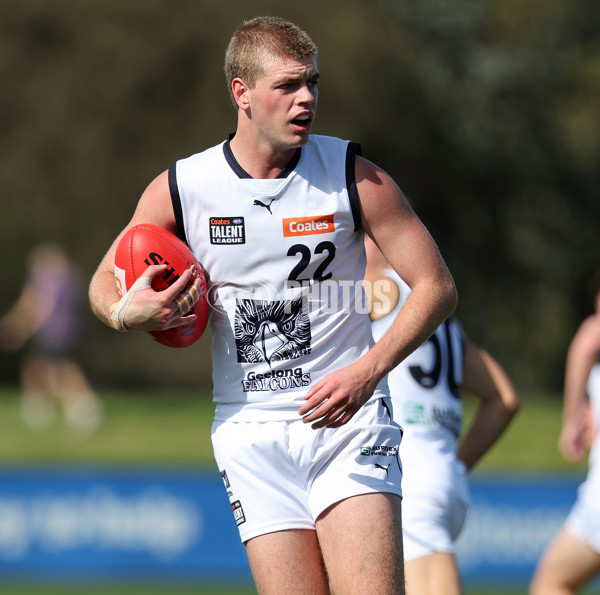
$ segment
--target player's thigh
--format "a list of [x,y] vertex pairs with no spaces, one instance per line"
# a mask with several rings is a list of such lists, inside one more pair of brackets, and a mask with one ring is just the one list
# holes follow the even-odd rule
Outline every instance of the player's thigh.
[[531,584],[530,593],[534,595],[550,595],[554,593],[562,593],[574,590],[586,584],[600,569],[600,554],[583,542],[574,536],[566,528],[561,528],[554,539],[548,546],[543,554],[537,567]]
[[448,552],[435,552],[425,556],[413,559],[405,564],[405,576],[407,592],[411,595],[438,595],[442,593],[446,595],[461,595],[460,577],[454,556]]
[[280,595],[284,593],[292,595],[319,595],[328,593],[327,581],[317,538],[314,530],[295,529],[268,533],[251,539],[245,543],[248,559],[258,591],[261,595]]
[[401,499],[398,495],[387,493],[369,493],[348,498],[333,505],[321,514],[316,522],[317,532],[332,592],[355,595],[377,593],[381,595],[404,593],[404,579],[401,518]]

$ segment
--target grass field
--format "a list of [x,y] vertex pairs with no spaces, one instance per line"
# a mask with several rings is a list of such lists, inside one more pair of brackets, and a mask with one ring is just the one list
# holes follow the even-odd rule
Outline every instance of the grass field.
[[[51,426],[35,431],[24,428],[20,417],[18,391],[12,387],[2,387],[0,391],[0,465],[31,465],[142,466],[194,466],[214,468],[210,435],[213,407],[208,393],[195,395],[191,393],[164,394],[141,391],[129,392],[101,391],[105,409],[104,423],[93,435],[83,436],[67,428],[59,414]],[[562,460],[556,448],[561,416],[561,402],[557,395],[521,395],[523,402],[522,410],[498,445],[481,464],[478,471],[490,473],[509,470],[530,474],[542,472],[585,472],[585,461],[573,466]],[[252,586],[202,585],[179,586],[154,584],[96,585],[11,585],[0,582],[0,593],[20,595],[142,595],[245,595],[256,592]],[[468,588],[464,595],[525,595],[525,590],[494,590],[487,587],[479,589]],[[464,398],[466,420],[474,413],[474,399]]]
[[[13,387],[2,387],[0,391],[0,464],[55,464],[72,463],[114,465],[186,465],[213,466],[210,432],[213,409],[209,394],[133,392],[102,391],[101,395],[105,405],[105,419],[103,424],[92,436],[82,436],[65,425],[59,415],[52,425],[41,430],[32,431],[23,426],[19,412],[19,395]],[[556,448],[561,416],[561,403],[558,395],[521,395],[523,403],[522,409],[503,438],[482,462],[478,469],[482,471],[507,470],[528,472],[585,471],[586,461],[574,465],[564,462]],[[476,400],[464,398],[465,418],[470,419]]]

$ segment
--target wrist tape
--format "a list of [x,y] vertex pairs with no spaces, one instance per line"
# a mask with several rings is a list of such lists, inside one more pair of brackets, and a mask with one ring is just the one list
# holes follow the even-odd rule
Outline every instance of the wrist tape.
[[117,302],[113,302],[110,307],[110,320],[113,327],[120,332],[124,332],[128,330],[125,323],[126,314],[135,292],[151,288],[152,278],[147,276],[142,276],[135,281],[127,293]]

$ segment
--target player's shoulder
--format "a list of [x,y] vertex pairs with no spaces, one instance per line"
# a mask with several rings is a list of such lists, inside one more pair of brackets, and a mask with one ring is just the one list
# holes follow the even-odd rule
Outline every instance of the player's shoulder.
[[359,147],[358,143],[345,139],[333,136],[311,134],[306,146],[310,149],[330,152],[335,151],[348,152],[349,147],[354,148]]
[[165,170],[155,177],[148,185],[142,195],[142,199],[154,201],[155,200],[169,196],[168,175],[168,170]]
[[328,177],[334,175],[346,175],[347,180],[349,174],[354,179],[354,156],[357,152],[356,143],[336,137],[323,135],[310,135],[307,143],[302,149],[301,159],[299,165],[299,169],[306,168],[317,168],[313,171],[320,171],[325,173]]
[[[394,202],[399,198],[403,199],[403,195],[400,189],[390,174],[389,174],[376,164],[360,155],[357,155],[355,161],[355,180],[363,211],[370,212],[370,206],[378,210],[388,199]],[[394,215],[390,213],[391,218]]]
[[186,166],[195,167],[199,162],[213,159],[218,156],[223,157],[224,146],[227,141],[224,141],[215,145],[194,153],[177,159],[175,163],[177,167]]
[[321,144],[325,145],[346,144],[350,142],[349,140],[334,136],[330,135],[310,134],[309,138],[308,143],[312,143]]

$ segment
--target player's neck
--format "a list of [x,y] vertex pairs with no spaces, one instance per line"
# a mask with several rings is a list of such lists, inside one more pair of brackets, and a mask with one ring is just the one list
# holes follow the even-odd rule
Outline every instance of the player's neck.
[[238,164],[251,176],[256,179],[269,179],[276,178],[281,172],[292,160],[296,154],[298,147],[275,147],[266,142],[261,142],[258,140],[238,129],[235,135],[230,142],[230,148]]

